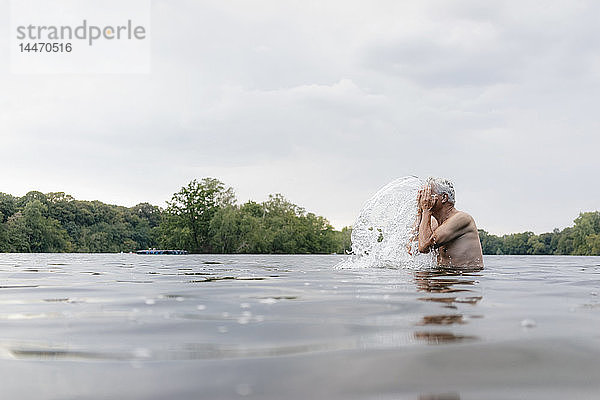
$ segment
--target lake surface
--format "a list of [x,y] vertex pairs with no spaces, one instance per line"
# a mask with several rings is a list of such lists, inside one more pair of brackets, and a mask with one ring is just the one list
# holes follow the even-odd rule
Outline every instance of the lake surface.
[[0,259],[0,365],[2,398],[39,399],[524,399],[600,399],[600,257],[506,256],[485,256],[486,270],[475,273],[381,269],[338,270],[333,268],[345,256],[287,256],[205,255],[167,256],[63,254],[1,254]]

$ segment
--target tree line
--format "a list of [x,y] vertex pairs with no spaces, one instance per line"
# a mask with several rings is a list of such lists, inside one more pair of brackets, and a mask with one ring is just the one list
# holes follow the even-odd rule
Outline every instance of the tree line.
[[311,213],[287,200],[280,194],[271,195],[262,203],[251,201],[238,205],[233,190],[217,179],[205,178],[199,181],[194,180],[173,195],[165,209],[145,202],[132,207],[126,207],[106,204],[98,201],[82,201],[62,192],[44,193],[33,191],[21,197],[0,193],[0,252],[126,252],[150,248],[182,249],[194,253],[343,253],[350,249],[350,229],[335,230],[325,218]]
[[600,255],[600,211],[581,213],[574,221],[574,225],[561,230],[555,229],[551,232],[536,235],[532,232],[525,232],[498,236],[490,234],[483,230],[479,230],[483,253],[491,255],[500,254],[523,255]]
[[[127,252],[148,248],[181,249],[194,253],[316,254],[345,253],[351,250],[351,227],[335,230],[327,220],[292,203],[279,194],[270,195],[266,201],[260,203],[252,201],[238,204],[233,189],[213,177],[192,181],[173,195],[164,208],[147,203],[141,203],[131,207],[111,205],[96,201],[82,201],[62,192],[44,193],[33,191],[21,197],[0,193],[0,252]],[[484,254],[540,255],[600,255],[600,211],[581,213],[572,227],[537,235],[527,232],[498,236],[479,229],[480,238]]]

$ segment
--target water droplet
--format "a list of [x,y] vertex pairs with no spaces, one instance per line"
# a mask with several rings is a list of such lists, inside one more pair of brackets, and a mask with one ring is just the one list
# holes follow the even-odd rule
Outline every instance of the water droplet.
[[218,332],[223,333],[227,333],[228,331],[227,327],[223,326],[220,326],[216,329],[218,329]]
[[273,298],[267,298],[263,299],[260,299],[260,303],[267,304],[273,304],[277,303],[277,299]]
[[150,305],[151,305],[155,304],[155,300],[153,299],[146,299],[145,302],[145,304]]
[[416,202],[418,191],[426,182],[414,176],[407,176],[393,181],[382,188],[365,203],[353,227],[352,236],[352,249],[354,256],[336,265],[338,269],[363,267],[368,266],[408,268],[435,266],[434,252],[423,254],[416,252],[409,253],[408,249],[415,246],[414,239],[414,232],[417,215],[417,206]]
[[199,310],[205,310],[206,308],[206,306],[201,304],[199,306],[198,304],[196,308]]
[[248,303],[241,303],[240,306],[242,308],[249,308],[252,306]]

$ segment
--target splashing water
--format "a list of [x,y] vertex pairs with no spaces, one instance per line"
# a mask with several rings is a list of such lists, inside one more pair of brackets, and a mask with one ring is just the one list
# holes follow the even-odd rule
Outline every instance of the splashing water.
[[424,267],[430,267],[436,265],[434,253],[420,254],[416,247],[416,243],[411,243],[411,255],[408,251],[409,244],[414,235],[414,224],[417,214],[417,204],[416,200],[418,191],[426,181],[413,176],[409,176],[394,180],[382,188],[370,199],[364,205],[352,229],[352,256],[335,267],[340,268],[380,267],[414,269]]

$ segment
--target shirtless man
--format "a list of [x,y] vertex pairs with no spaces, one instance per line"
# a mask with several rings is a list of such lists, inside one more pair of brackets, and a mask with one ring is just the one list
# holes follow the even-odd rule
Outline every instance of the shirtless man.
[[438,249],[438,265],[446,267],[479,269],[483,268],[483,261],[481,245],[475,221],[469,214],[454,208],[455,194],[452,183],[446,179],[429,178],[425,187],[419,191],[417,200],[419,209],[417,219],[418,232],[417,236],[419,253],[429,253],[432,249]]

